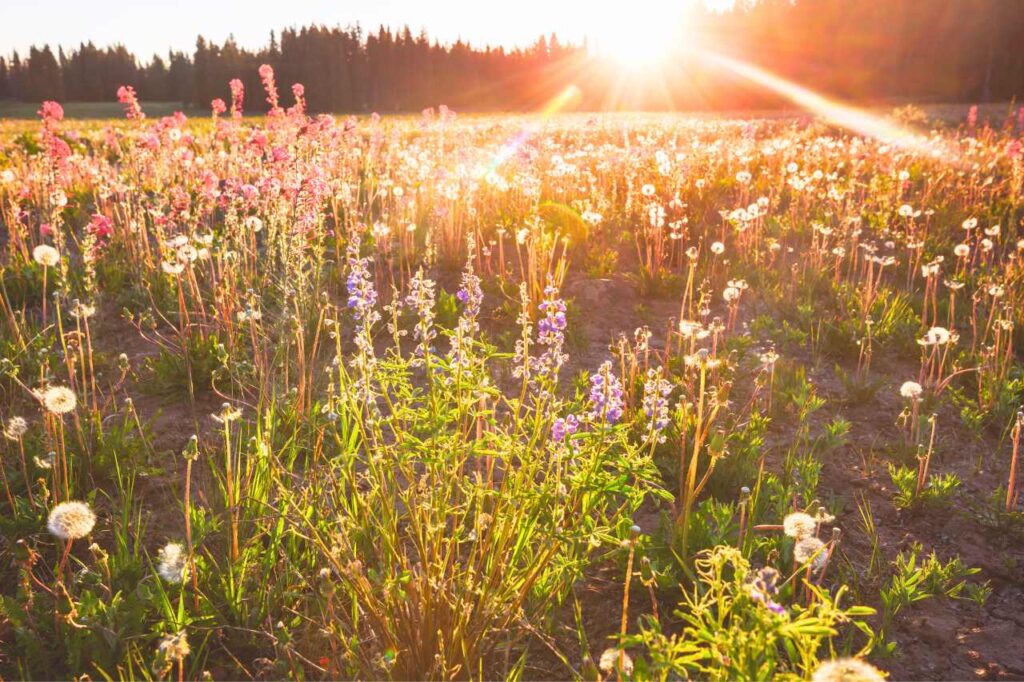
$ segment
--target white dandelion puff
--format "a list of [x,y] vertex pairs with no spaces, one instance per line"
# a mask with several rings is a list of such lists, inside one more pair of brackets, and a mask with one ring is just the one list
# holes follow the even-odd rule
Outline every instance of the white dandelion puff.
[[96,521],[95,515],[86,503],[75,501],[59,503],[51,511],[48,518],[47,527],[50,533],[61,540],[74,540],[86,537],[92,530]]

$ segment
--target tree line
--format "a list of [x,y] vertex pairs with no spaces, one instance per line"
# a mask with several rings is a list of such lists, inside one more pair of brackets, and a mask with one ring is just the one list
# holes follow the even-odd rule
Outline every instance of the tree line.
[[408,29],[312,26],[285,29],[257,50],[241,47],[231,38],[219,45],[200,36],[191,54],[178,50],[143,61],[120,45],[99,48],[89,41],[70,51],[46,45],[0,58],[0,100],[110,101],[120,85],[133,85],[142,100],[174,101],[205,109],[215,97],[231,101],[227,82],[236,77],[245,85],[247,111],[265,110],[258,69],[262,63],[273,66],[283,93],[291,83],[303,83],[309,111],[413,111],[443,103],[466,110],[513,110],[535,108],[572,85],[578,86],[572,106],[585,109],[644,108],[651,109],[777,106],[780,98],[706,61],[700,49],[730,55],[825,94],[861,101],[998,101],[1019,97],[1024,91],[1024,0],[740,0],[726,12],[696,11],[688,21],[689,44],[681,45],[664,62],[641,73],[621,71],[595,55],[586,44],[564,44],[553,33],[524,48],[480,47],[461,41],[445,45]]

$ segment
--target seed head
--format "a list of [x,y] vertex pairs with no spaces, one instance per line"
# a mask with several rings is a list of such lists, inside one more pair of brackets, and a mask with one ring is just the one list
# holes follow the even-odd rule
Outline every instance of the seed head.
[[166,635],[161,641],[158,648],[158,652],[163,659],[169,662],[175,663],[179,663],[185,659],[190,653],[190,648],[185,631],[179,631],[178,633]]
[[908,399],[915,400],[921,396],[923,389],[919,383],[912,381],[906,381],[901,385],[900,392],[901,396]]
[[36,262],[45,267],[53,267],[58,263],[60,258],[59,253],[54,247],[44,244],[40,244],[33,249],[33,257]]
[[76,408],[77,400],[75,393],[71,389],[61,386],[51,386],[44,391],[42,396],[43,404],[48,411],[54,414],[64,414],[72,412]]
[[173,584],[181,583],[187,577],[188,569],[186,561],[186,556],[183,548],[180,544],[171,542],[167,544],[159,550],[157,572],[166,582]]
[[3,432],[5,437],[9,440],[14,441],[20,441],[29,428],[26,420],[19,416],[14,416],[9,418]]
[[602,654],[599,660],[599,668],[606,673],[617,671],[624,675],[630,675],[633,670],[633,663],[631,658],[628,654],[621,650],[616,648],[607,648]]
[[827,557],[827,553],[823,551],[824,543],[819,539],[810,535],[799,540],[794,547],[794,561],[799,564],[804,564],[810,561],[812,570],[817,571],[824,567]]
[[816,530],[817,525],[815,519],[806,513],[800,512],[795,512],[786,516],[783,522],[783,527],[785,534],[798,540],[807,537],[813,536]]
[[96,521],[95,515],[86,503],[74,501],[57,504],[50,512],[47,525],[49,532],[61,540],[76,540],[86,537],[92,530]]
[[822,662],[811,676],[812,682],[883,682],[886,678],[877,668],[857,658],[841,658]]

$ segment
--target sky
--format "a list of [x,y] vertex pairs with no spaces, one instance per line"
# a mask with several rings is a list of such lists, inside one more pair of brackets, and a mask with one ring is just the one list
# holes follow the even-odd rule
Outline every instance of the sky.
[[90,39],[98,46],[121,43],[145,61],[154,53],[165,54],[170,47],[191,52],[198,34],[219,43],[232,34],[241,46],[258,47],[266,44],[271,30],[314,23],[332,26],[359,23],[365,28],[385,24],[397,29],[407,24],[415,34],[424,28],[430,37],[449,43],[461,38],[477,45],[522,46],[533,42],[539,35],[554,32],[567,42],[580,42],[585,37],[606,32],[616,24],[616,13],[625,12],[635,15],[637,4],[680,5],[690,0],[637,0],[625,3],[602,0],[516,0],[509,2],[482,0],[251,0],[49,0],[0,0],[0,55],[16,50],[23,55],[31,44],[72,47]]

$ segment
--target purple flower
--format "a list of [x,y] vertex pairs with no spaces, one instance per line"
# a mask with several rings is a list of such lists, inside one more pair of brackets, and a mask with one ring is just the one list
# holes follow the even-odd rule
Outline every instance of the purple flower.
[[477,319],[481,308],[483,297],[479,278],[473,270],[473,261],[475,250],[475,242],[470,238],[469,243],[469,254],[461,279],[461,285],[455,296],[463,304],[464,308],[457,325],[456,333],[452,336],[449,357],[454,364],[465,366],[468,362],[469,354],[473,339],[479,330]]
[[430,345],[436,334],[433,328],[435,297],[434,283],[423,275],[423,271],[421,267],[410,281],[410,292],[406,298],[406,304],[416,311],[418,320],[414,330],[414,338],[419,342],[415,351],[416,359],[412,362],[413,366],[423,365],[430,351]]
[[[646,416],[652,420],[652,428],[655,433],[659,433],[669,425],[668,397],[672,390],[672,384],[662,377],[661,369],[650,369],[644,386],[643,407]],[[659,442],[664,441],[664,436],[659,436]]]
[[377,294],[367,265],[368,259],[358,257],[360,241],[357,236],[350,243],[347,250],[347,256],[349,271],[346,284],[348,296],[347,306],[354,311],[356,321],[361,321],[369,316],[372,321],[372,314],[377,298]]
[[551,426],[551,436],[552,440],[559,442],[563,441],[566,437],[575,434],[579,426],[578,418],[575,415],[571,414],[564,418],[558,417]]
[[564,344],[564,331],[567,325],[565,302],[558,297],[558,289],[550,284],[545,289],[545,299],[539,304],[539,309],[544,315],[538,323],[538,344],[546,347],[545,353],[536,361],[536,373],[541,376],[556,377],[560,368],[568,358],[562,351]]
[[759,570],[755,575],[749,584],[750,595],[756,601],[763,604],[767,609],[776,614],[781,615],[785,613],[785,608],[781,605],[775,602],[773,598],[778,592],[777,582],[778,578],[778,572],[774,569],[770,567],[766,567]]
[[621,418],[623,410],[623,390],[620,380],[611,372],[611,361],[604,361],[597,373],[590,378],[590,400],[592,408],[589,414],[591,420],[596,421],[603,420],[610,424],[614,424]]

